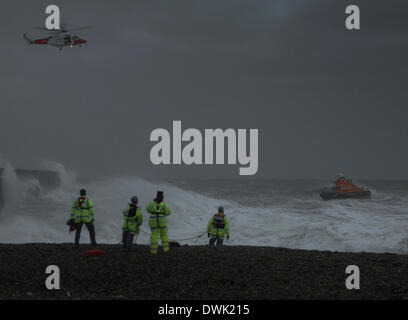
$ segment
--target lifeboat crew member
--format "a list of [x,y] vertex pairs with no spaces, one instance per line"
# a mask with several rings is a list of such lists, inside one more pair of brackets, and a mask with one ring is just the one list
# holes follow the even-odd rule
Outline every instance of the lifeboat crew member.
[[70,219],[75,225],[76,234],[75,235],[75,248],[79,248],[79,243],[81,231],[84,222],[90,234],[90,238],[91,244],[94,248],[96,245],[95,235],[94,218],[94,212],[93,203],[91,199],[86,196],[86,190],[81,188],[80,193],[80,197],[76,198],[73,203],[71,211]]
[[139,234],[140,227],[143,223],[143,218],[141,210],[138,206],[138,199],[136,195],[131,198],[131,203],[129,203],[127,207],[123,212],[124,222],[122,226],[123,236],[123,248],[126,252],[130,252],[131,248],[133,244],[135,235]]
[[217,213],[211,217],[207,226],[207,231],[209,239],[210,237],[209,244],[211,246],[215,245],[219,246],[223,245],[225,235],[229,241],[230,234],[229,225],[229,220],[224,213],[224,207],[220,206]]
[[159,234],[160,236],[164,253],[169,251],[168,232],[167,225],[167,221],[166,217],[170,215],[171,211],[167,203],[164,202],[164,193],[161,191],[157,191],[157,195],[155,199],[151,203],[147,204],[146,209],[150,214],[149,219],[149,226],[151,230],[150,245],[152,254],[157,254],[159,238]]

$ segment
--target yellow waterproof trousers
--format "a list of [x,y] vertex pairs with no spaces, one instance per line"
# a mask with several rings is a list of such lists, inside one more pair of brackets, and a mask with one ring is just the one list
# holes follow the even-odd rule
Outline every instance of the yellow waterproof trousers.
[[159,234],[160,236],[164,252],[168,252],[169,250],[168,233],[168,229],[166,228],[152,228],[151,231],[150,243],[151,249],[151,253],[153,254],[157,254],[158,248],[159,238]]

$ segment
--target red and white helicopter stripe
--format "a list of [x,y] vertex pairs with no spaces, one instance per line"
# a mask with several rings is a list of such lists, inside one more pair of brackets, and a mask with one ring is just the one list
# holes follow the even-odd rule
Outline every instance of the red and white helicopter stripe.
[[76,31],[81,30],[91,29],[91,27],[86,27],[71,29],[68,30],[64,28],[51,30],[44,28],[38,27],[34,29],[44,30],[50,34],[46,37],[37,39],[31,39],[26,33],[22,34],[22,37],[30,44],[48,45],[56,47],[62,50],[63,47],[69,47],[73,48],[75,45],[80,47],[84,44],[88,42],[87,40],[81,38]]

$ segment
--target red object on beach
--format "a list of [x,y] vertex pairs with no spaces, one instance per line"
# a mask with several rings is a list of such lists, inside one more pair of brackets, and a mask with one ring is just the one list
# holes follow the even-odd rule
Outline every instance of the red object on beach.
[[89,250],[85,252],[86,256],[90,256],[103,254],[106,251],[99,249],[95,249],[97,250]]

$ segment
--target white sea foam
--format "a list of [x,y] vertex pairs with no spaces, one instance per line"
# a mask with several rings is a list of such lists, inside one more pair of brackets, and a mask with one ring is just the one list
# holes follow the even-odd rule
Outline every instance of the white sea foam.
[[[148,244],[149,239],[148,216],[145,209],[146,204],[153,199],[157,190],[164,190],[165,200],[173,210],[168,222],[170,240],[178,240],[183,244],[206,244],[208,240],[205,233],[201,238],[189,239],[204,233],[209,219],[219,205],[223,205],[230,220],[231,228],[231,239],[225,243],[231,245],[277,246],[292,248],[340,251],[356,251],[408,253],[408,217],[406,210],[408,202],[408,194],[403,192],[396,196],[394,192],[375,189],[372,199],[366,200],[322,201],[312,192],[306,196],[295,196],[289,192],[285,192],[287,199],[283,199],[284,195],[275,196],[277,201],[267,202],[268,192],[258,193],[262,206],[244,205],[240,199],[232,200],[233,195],[227,200],[214,196],[203,195],[188,188],[189,184],[184,184],[183,189],[169,183],[150,182],[138,177],[118,177],[95,181],[82,185],[75,178],[75,174],[67,171],[62,165],[49,163],[49,169],[58,170],[62,182],[60,187],[46,192],[35,180],[21,181],[17,178],[11,165],[7,164],[2,176],[5,205],[0,214],[0,242],[7,243],[46,242],[73,242],[73,234],[68,234],[68,227],[64,224],[69,217],[71,205],[81,187],[88,189],[88,196],[94,200],[97,241],[107,243],[119,243],[121,238],[122,212],[132,195],[137,195],[143,212],[144,222],[136,243]],[[89,242],[88,232],[84,229],[81,239],[84,244]],[[252,186],[248,183],[248,189],[257,187],[256,183]],[[275,191],[279,188],[268,188]]]

